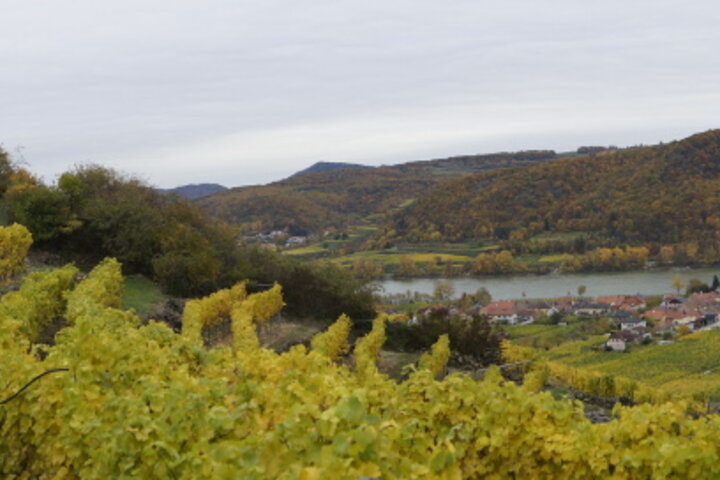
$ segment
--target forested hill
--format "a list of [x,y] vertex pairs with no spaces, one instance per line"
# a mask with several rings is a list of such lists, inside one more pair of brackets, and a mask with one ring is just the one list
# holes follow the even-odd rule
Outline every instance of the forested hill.
[[172,194],[177,194],[189,200],[195,200],[227,189],[227,187],[213,183],[203,183],[201,184],[193,184],[185,185],[169,189],[158,189],[159,193]]
[[371,214],[388,212],[406,205],[440,183],[469,174],[501,168],[532,165],[557,158],[554,151],[527,151],[514,153],[501,153],[489,155],[474,155],[370,168],[346,168],[298,175],[268,185],[234,188],[199,200],[199,204],[218,217],[233,223],[246,225],[249,231],[260,231],[274,229],[287,229],[292,233],[302,234],[321,231],[329,227],[343,227]]
[[308,174],[313,173],[324,172],[333,170],[353,168],[372,168],[365,165],[348,163],[338,162],[317,162],[309,167],[293,174],[290,178]]
[[720,258],[720,130],[713,130],[664,145],[612,150],[521,168],[503,170],[468,176],[439,186],[396,215],[375,240],[380,243],[413,242],[433,240],[460,241],[484,239],[513,241],[517,244],[529,241],[538,236],[572,232],[581,232],[609,244],[690,244],[691,250]]

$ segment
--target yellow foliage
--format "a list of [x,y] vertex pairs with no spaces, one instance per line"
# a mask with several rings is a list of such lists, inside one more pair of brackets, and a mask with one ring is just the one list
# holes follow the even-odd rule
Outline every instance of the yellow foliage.
[[183,327],[183,334],[190,338],[197,343],[201,342],[203,327],[220,323],[225,319],[229,318],[232,310],[235,305],[245,299],[247,295],[244,283],[239,283],[231,288],[218,291],[209,296],[202,299],[190,300],[186,304],[182,319]]
[[419,360],[419,368],[430,371],[435,377],[441,374],[445,368],[450,355],[450,344],[448,334],[442,334],[434,345],[433,343],[430,353],[424,353]]
[[382,347],[386,340],[385,329],[387,319],[387,315],[382,314],[374,319],[371,331],[357,342],[354,350],[355,368],[359,375],[364,376],[370,376],[377,373],[376,361]]
[[15,223],[7,227],[0,226],[0,281],[8,278],[22,271],[24,264],[24,260],[32,243],[32,236],[28,229],[22,225]]
[[[53,478],[308,479],[375,477],[393,479],[530,478],[547,479],[652,478],[699,479],[720,478],[720,416],[710,415],[697,418],[687,415],[688,402],[614,408],[615,419],[605,424],[592,424],[582,415],[581,404],[554,400],[548,393],[535,393],[544,371],[601,391],[622,388],[617,378],[611,383],[581,370],[537,362],[523,387],[504,381],[497,366],[489,369],[481,383],[463,374],[452,374],[437,382],[433,376],[448,351],[447,338],[441,338],[422,362],[423,367],[398,384],[377,373],[374,363],[384,340],[386,316],[375,318],[372,331],[356,345],[356,371],[297,345],[281,355],[251,344],[236,344],[236,348],[205,348],[190,335],[177,335],[162,323],[141,324],[136,315],[107,306],[115,291],[111,264],[106,264],[67,297],[87,311],[56,336],[56,343],[41,357],[29,349],[15,314],[22,307],[45,317],[63,309],[62,282],[45,293],[37,287],[70,274],[52,272],[0,298],[0,399],[17,390],[35,375],[52,368],[67,367],[70,371],[47,376],[0,409],[0,478]],[[253,319],[267,318],[271,308],[256,308],[261,300],[240,297],[238,288],[234,299],[215,311],[231,317],[238,338],[253,341]],[[505,345],[505,352],[518,358],[526,352]],[[334,329],[343,333],[349,319],[340,318]],[[640,395],[653,394],[636,385]]]
[[315,335],[311,341],[311,348],[315,351],[317,351],[334,361],[347,352],[348,348],[347,339],[351,329],[352,325],[350,318],[346,315],[341,315],[336,322],[331,325],[325,332]]

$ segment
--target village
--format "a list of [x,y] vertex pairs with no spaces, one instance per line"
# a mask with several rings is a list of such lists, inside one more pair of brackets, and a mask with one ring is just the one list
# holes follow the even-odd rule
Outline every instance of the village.
[[698,292],[685,296],[670,294],[660,296],[622,295],[590,297],[569,295],[553,299],[534,300],[530,299],[492,301],[485,290],[486,297],[464,294],[459,299],[451,300],[448,295],[443,302],[438,302],[438,297],[411,292],[383,297],[388,313],[402,313],[398,306],[414,301],[425,305],[410,314],[410,324],[421,324],[423,320],[438,314],[463,317],[483,316],[492,324],[512,329],[531,324],[543,324],[560,328],[587,322],[606,326],[601,333],[608,337],[603,347],[608,351],[625,352],[634,344],[646,344],[655,342],[661,345],[673,343],[674,339],[693,332],[720,328],[720,289],[707,292]]
[[552,300],[541,301],[519,300],[493,301],[478,309],[478,313],[486,315],[492,323],[512,325],[523,325],[541,321],[549,321],[559,326],[567,326],[566,318],[572,317],[589,319],[604,317],[610,320],[611,329],[607,333],[608,339],[605,344],[606,349],[614,351],[626,351],[631,343],[651,342],[656,337],[660,343],[667,343],[674,335],[682,335],[695,331],[720,328],[720,292],[712,291],[704,293],[694,293],[686,298],[675,295],[664,295],[659,299],[655,297],[650,305],[648,299],[639,295],[602,296],[592,299],[568,296]]

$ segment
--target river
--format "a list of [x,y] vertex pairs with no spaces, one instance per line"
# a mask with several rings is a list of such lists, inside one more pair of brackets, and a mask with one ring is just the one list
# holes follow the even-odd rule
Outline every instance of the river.
[[495,300],[530,298],[551,298],[569,295],[577,295],[579,285],[586,286],[585,296],[595,297],[605,295],[629,294],[655,295],[675,292],[672,282],[674,275],[679,274],[686,284],[691,279],[697,279],[710,284],[714,274],[720,275],[720,267],[715,268],[694,268],[656,269],[628,272],[588,273],[569,274],[525,275],[450,278],[452,279],[432,278],[419,278],[400,280],[387,280],[376,282],[384,289],[385,293],[403,293],[409,290],[427,294],[432,294],[437,284],[442,281],[449,282],[455,288],[455,297],[465,293],[473,293],[484,286]]

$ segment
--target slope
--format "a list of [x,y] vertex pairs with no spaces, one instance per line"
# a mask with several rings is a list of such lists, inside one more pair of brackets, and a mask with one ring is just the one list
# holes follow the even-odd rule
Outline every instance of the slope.
[[717,257],[720,247],[720,130],[713,130],[663,145],[609,151],[530,166],[469,176],[440,185],[394,216],[375,238],[376,243],[436,241],[463,241],[483,239],[504,240],[517,247],[543,236],[581,234],[591,243],[608,245],[643,244],[654,246],[665,244],[692,244],[690,250]]
[[414,162],[399,165],[370,168],[347,168],[297,175],[270,185],[234,188],[199,200],[199,204],[216,216],[231,222],[245,225],[250,233],[273,229],[285,229],[294,234],[318,232],[331,227],[342,228],[372,214],[383,214],[406,205],[429,189],[445,181],[473,173],[507,167],[532,165],[557,158],[554,151],[529,151],[524,152],[466,156],[437,160]]
[[160,193],[169,194],[177,194],[189,200],[195,200],[227,189],[227,187],[213,183],[203,183],[201,184],[191,184],[180,186],[170,189],[157,189]]

